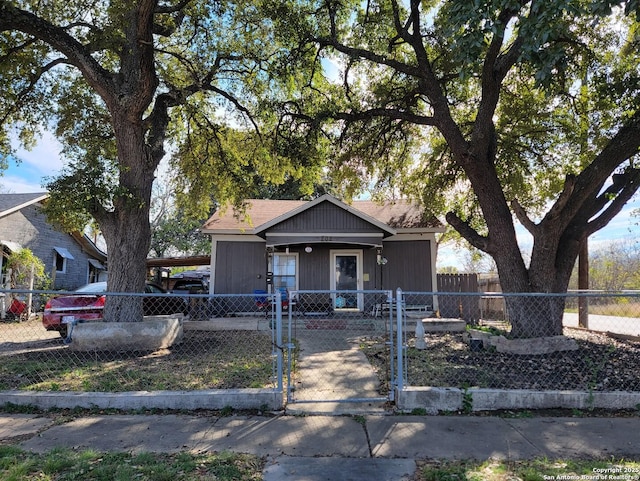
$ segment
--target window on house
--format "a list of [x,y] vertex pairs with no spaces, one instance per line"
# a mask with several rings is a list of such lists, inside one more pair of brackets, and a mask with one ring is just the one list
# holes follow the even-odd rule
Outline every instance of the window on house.
[[272,268],[273,276],[273,287],[276,289],[281,288],[285,288],[288,290],[297,290],[297,254],[283,254],[275,253],[273,256],[273,264]]
[[105,268],[100,262],[94,259],[88,259],[89,267],[89,271],[88,282],[90,283],[99,282],[101,279],[101,275]]
[[67,260],[72,260],[75,258],[71,254],[66,248],[58,247],[54,247],[54,257],[56,273],[65,273],[67,270]]

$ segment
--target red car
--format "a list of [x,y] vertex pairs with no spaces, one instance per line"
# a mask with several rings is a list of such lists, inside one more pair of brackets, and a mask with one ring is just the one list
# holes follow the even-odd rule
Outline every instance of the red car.
[[[101,320],[105,303],[107,288],[107,282],[96,282],[78,288],[73,294],[54,297],[46,303],[43,315],[43,325],[48,330],[58,331],[62,337],[67,337],[68,324],[80,320]],[[144,296],[143,301],[143,312],[145,316],[183,313],[187,312],[187,305],[181,297],[162,297]],[[166,290],[161,287],[148,282],[145,287],[145,294],[167,294]]]

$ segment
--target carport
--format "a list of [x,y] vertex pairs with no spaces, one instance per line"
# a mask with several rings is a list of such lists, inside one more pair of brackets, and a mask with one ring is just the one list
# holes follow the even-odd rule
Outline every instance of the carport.
[[170,273],[171,267],[185,267],[210,265],[211,261],[211,255],[200,255],[198,256],[168,257],[147,259],[147,270],[156,283],[168,289],[168,282],[170,275],[162,276],[163,272]]

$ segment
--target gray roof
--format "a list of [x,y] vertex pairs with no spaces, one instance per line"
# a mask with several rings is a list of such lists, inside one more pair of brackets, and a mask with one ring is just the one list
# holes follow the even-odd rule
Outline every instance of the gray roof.
[[[39,192],[37,193],[18,193],[0,194],[0,218],[7,216],[28,206],[43,201],[49,197],[48,192]],[[90,238],[83,233],[79,232],[74,232],[70,234],[83,248],[89,255],[106,262],[107,256]]]
[[29,205],[36,203],[45,199],[50,195],[46,192],[40,192],[38,193],[20,193],[0,194],[0,217],[3,217],[20,209]]

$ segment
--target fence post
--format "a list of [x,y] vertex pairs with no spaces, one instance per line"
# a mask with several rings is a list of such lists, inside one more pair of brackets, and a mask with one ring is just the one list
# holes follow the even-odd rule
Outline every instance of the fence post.
[[277,389],[282,393],[283,387],[283,345],[282,338],[282,293],[278,290],[276,290],[275,297],[275,310],[276,314],[275,319],[275,329],[277,357]]
[[[292,342],[292,332],[293,310],[293,306],[290,301],[288,312],[287,341],[287,382],[286,401],[288,402],[292,401],[291,391],[292,393],[292,373],[293,365],[292,360],[294,349],[294,345]],[[295,299],[299,301],[297,290],[289,293],[290,300]]]
[[403,342],[404,336],[403,332],[402,303],[402,291],[399,287],[396,292],[396,302],[397,338],[397,380],[396,387],[397,391],[403,390],[403,378],[404,368],[403,363],[404,359]]
[[[395,357],[394,333],[393,316],[393,311],[390,307],[389,312],[389,321],[388,325],[389,333],[389,348],[390,352],[389,357],[390,381],[390,396],[389,401],[395,401],[395,391],[393,387],[397,384],[397,377],[395,371],[395,365],[394,361]],[[393,291],[386,291],[386,301],[388,306],[393,306]],[[381,308],[381,316],[385,315]]]

